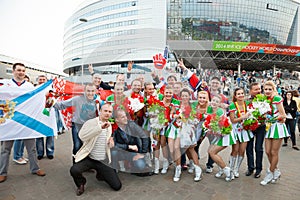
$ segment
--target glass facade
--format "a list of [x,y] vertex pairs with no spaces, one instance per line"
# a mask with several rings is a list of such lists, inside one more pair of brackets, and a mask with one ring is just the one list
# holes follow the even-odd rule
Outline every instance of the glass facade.
[[300,38],[291,36],[291,34],[300,34],[300,32],[295,25],[298,15],[299,4],[291,0],[271,0],[267,1],[263,0],[169,0],[167,15],[168,15],[168,40],[208,40],[231,41],[248,42],[293,45],[300,45],[298,41],[292,41],[288,38]]

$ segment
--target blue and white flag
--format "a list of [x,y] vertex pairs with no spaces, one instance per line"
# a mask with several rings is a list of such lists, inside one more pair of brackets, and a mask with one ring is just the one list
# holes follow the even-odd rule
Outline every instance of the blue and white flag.
[[9,140],[22,139],[36,138],[50,136],[57,136],[57,128],[55,115],[54,110],[50,110],[50,114],[49,116],[42,114],[45,107],[46,97],[47,92],[51,89],[52,84],[52,80],[51,80],[38,87],[29,89],[23,88],[13,87],[6,87],[4,86],[0,87],[0,141],[5,141]]

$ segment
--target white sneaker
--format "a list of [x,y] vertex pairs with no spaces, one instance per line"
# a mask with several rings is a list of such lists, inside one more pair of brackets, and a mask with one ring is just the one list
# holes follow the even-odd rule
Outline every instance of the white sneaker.
[[212,173],[213,172],[213,168],[209,167],[207,167],[205,171],[207,172],[205,173]]
[[194,167],[195,169],[195,174],[194,181],[197,182],[201,180],[202,172],[202,170],[200,166],[195,165]]
[[17,159],[19,160],[13,159],[13,161],[20,165],[22,165],[27,164],[26,160],[22,158]]
[[177,167],[176,165],[175,172],[173,179],[174,182],[178,182],[180,179],[181,171],[181,167],[179,164]]
[[159,174],[159,159],[155,157],[154,160],[155,169],[154,170],[154,174]]
[[267,173],[264,179],[262,179],[264,180],[259,183],[262,185],[266,185],[271,182],[274,177],[272,172],[268,171],[270,170],[268,168]]
[[219,166],[219,170],[215,175],[216,178],[220,178],[224,173],[223,169],[220,167]]
[[281,173],[279,169],[275,169],[273,178],[271,182],[271,183],[275,183],[279,180],[277,179],[280,179],[281,175]]
[[188,174],[189,173],[191,174],[194,173],[195,168],[194,163],[191,159],[189,162]]
[[229,182],[230,181],[232,180],[231,171],[232,170],[228,167],[224,167],[226,168],[223,168],[223,171],[226,177],[225,176],[225,181]]
[[163,158],[163,167],[161,171],[161,174],[166,174],[169,166],[169,163],[167,159],[165,158]]
[[233,175],[235,178],[239,178],[239,172],[235,170],[233,170]]

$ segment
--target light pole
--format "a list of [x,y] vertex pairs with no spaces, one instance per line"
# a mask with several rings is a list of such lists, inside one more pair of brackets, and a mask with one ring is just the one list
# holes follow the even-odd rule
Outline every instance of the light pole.
[[[82,28],[82,50],[81,55],[82,53],[81,57],[82,61],[81,68],[82,81],[81,81],[83,85],[83,77],[84,73],[82,72],[84,72],[83,61],[84,47],[84,36],[83,38],[84,35],[83,30],[84,32],[84,28]],[[80,18],[79,21],[83,23],[89,22],[88,21],[88,20],[84,18]]]

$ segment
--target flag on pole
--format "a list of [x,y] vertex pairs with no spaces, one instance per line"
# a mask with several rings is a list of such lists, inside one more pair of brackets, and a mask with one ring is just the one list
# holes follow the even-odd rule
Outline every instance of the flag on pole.
[[52,88],[52,80],[50,80],[43,84],[38,87],[29,89],[23,88],[0,87],[0,122],[0,141],[5,141],[9,140],[22,139],[36,138],[50,136],[56,136],[57,134],[56,120],[54,110],[50,110],[50,114],[49,116],[42,114],[45,107],[46,99],[46,95],[48,91]]

